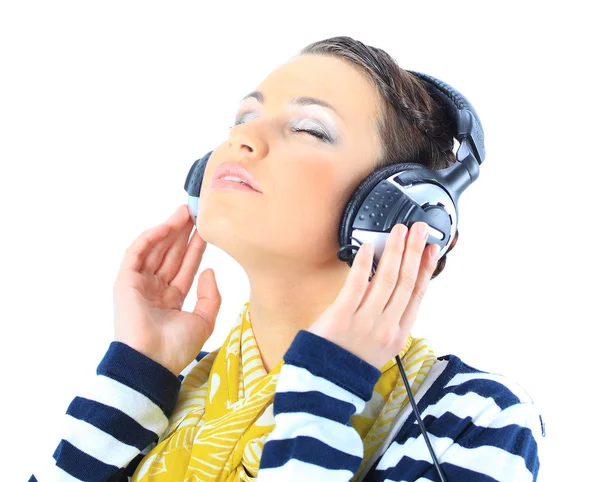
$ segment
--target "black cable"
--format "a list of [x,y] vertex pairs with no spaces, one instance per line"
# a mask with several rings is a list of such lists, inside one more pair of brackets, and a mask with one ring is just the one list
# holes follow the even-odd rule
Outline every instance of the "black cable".
[[396,360],[400,370],[409,398],[414,413],[432,458],[434,464],[436,468],[440,478],[442,482],[446,482],[445,476],[444,476],[433,449],[421,418],[411,391],[408,379],[406,375],[400,359],[399,355],[396,355]]
[[[360,244],[358,246],[350,243],[342,246],[338,249],[337,254],[338,259],[347,263],[352,268],[353,263],[356,253],[364,243],[356,237],[351,236],[351,239],[353,239]],[[371,270],[371,274],[368,281],[371,281],[374,275],[378,265],[377,261],[373,260],[373,264]],[[351,254],[347,254],[347,250],[351,250]]]

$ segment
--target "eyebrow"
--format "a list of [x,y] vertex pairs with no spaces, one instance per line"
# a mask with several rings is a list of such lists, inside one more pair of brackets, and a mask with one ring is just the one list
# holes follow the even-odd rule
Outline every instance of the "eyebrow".
[[[289,105],[298,105],[302,106],[313,105],[318,105],[330,109],[343,119],[340,113],[329,103],[321,99],[316,98],[312,97],[296,97],[289,101]],[[246,99],[252,97],[262,104],[264,104],[265,97],[263,93],[259,91],[253,91],[241,98],[240,103]]]

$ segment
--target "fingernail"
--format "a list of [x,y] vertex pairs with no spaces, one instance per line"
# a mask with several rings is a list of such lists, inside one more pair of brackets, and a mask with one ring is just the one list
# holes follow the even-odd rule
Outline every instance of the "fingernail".
[[394,227],[395,231],[395,234],[399,240],[401,240],[405,238],[407,230],[404,225],[400,224],[399,224]]
[[428,237],[429,231],[429,227],[426,223],[422,222],[418,222],[417,225],[417,231],[421,239],[425,239]]
[[437,259],[440,251],[440,246],[436,244],[434,244],[430,254],[432,259]]
[[367,243],[363,246],[365,246],[365,250],[367,255],[370,256],[372,255],[374,251],[374,247],[372,243]]

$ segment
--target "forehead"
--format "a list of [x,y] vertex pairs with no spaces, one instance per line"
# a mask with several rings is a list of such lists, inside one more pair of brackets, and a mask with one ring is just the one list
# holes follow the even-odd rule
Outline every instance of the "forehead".
[[279,107],[286,103],[293,97],[305,96],[316,97],[326,101],[333,105],[341,116],[343,121],[340,125],[354,135],[359,130],[371,133],[373,130],[378,108],[377,92],[364,73],[347,61],[332,56],[314,55],[301,55],[296,57],[272,71],[260,84],[257,89],[265,94],[265,106]]

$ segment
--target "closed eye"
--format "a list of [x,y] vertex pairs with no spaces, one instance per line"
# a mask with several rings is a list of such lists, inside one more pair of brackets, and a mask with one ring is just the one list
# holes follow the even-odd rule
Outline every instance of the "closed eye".
[[308,129],[300,129],[292,128],[291,130],[294,132],[304,132],[309,134],[322,140],[327,141],[329,140],[328,136],[322,132]]
[[[303,129],[291,128],[292,131],[298,133],[302,132],[303,133],[307,133],[321,140],[326,142],[331,143],[332,141],[329,136],[325,133],[320,131],[307,129]],[[233,126],[229,126],[230,131],[233,127],[243,123],[239,120],[235,122]]]

